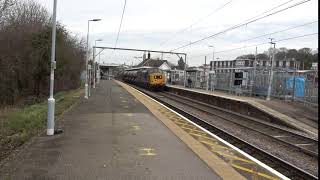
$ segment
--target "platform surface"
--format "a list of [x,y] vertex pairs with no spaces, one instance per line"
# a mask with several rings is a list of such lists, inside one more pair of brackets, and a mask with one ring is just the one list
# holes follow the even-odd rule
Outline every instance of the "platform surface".
[[164,179],[185,180],[207,180],[222,179],[197,156],[177,137],[163,124],[144,106],[141,103],[113,81],[101,81],[97,88],[92,91],[92,96],[87,100],[83,100],[74,108],[70,112],[66,113],[58,123],[56,127],[62,127],[65,133],[49,137],[44,135],[35,138],[15,155],[12,160],[4,164],[0,169],[0,179],[87,179],[111,179],[109,180],[122,179],[128,180],[135,179],[145,179],[160,180]]
[[202,89],[190,88],[186,88],[182,86],[178,85],[166,85],[173,88],[177,88],[196,92],[203,93],[228,99],[245,102],[250,104],[255,107],[273,116],[275,116],[284,121],[295,126],[299,126],[303,131],[310,133],[315,136],[318,136],[318,109],[309,107],[303,105],[298,103],[286,102],[279,100],[275,100],[267,101],[263,99],[259,98],[250,97],[242,96],[238,96],[231,94],[219,91],[207,91]]

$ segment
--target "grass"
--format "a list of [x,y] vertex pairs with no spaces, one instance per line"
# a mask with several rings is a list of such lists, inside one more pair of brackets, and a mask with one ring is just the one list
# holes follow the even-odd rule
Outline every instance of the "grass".
[[[13,150],[23,144],[27,141],[32,137],[40,133],[44,130],[46,126],[47,112],[47,101],[45,101],[40,103],[32,105],[19,109],[2,110],[0,113],[0,119],[1,123],[0,132],[0,160],[6,157]],[[57,93],[54,97],[56,101],[55,107],[55,111],[56,119],[67,109],[75,103],[76,103],[83,93],[83,89],[77,89],[75,90],[65,91]]]

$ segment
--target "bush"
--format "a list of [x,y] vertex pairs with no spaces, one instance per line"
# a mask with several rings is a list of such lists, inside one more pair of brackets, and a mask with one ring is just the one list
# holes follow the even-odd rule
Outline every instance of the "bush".
[[[0,105],[10,104],[14,104],[23,99],[32,96],[38,99],[48,95],[49,87],[50,60],[51,54],[51,33],[52,29],[51,18],[47,10],[35,1],[31,0],[18,1],[10,0],[0,0],[0,11],[3,10],[0,14],[0,101]],[[56,54],[57,68],[55,72],[55,91],[74,89],[80,87],[80,73],[84,70],[85,54],[85,45],[84,40],[71,35],[64,26],[58,23],[57,25]]]

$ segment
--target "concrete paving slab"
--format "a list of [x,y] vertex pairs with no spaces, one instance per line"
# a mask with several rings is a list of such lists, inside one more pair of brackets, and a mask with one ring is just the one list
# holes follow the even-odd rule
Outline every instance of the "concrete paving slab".
[[64,115],[58,126],[64,128],[64,133],[52,137],[42,136],[34,138],[32,142],[18,153],[13,159],[0,168],[0,179],[113,179],[149,179],[156,180],[173,179],[194,180],[199,179],[201,180],[222,179],[211,169],[168,129],[149,112],[148,109],[126,91],[114,82],[105,80],[101,82],[96,89],[92,90],[92,96],[87,100],[83,100],[73,109]]

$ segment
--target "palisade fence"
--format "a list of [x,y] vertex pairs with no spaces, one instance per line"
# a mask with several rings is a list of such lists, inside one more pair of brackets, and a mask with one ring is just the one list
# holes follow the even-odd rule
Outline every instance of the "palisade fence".
[[[318,79],[317,75],[315,71],[303,72],[299,71],[295,73],[292,71],[281,71],[275,70],[273,76],[271,96],[273,98],[281,99],[287,101],[291,101],[291,100],[303,102],[307,105],[318,105]],[[248,96],[255,96],[263,98],[267,97],[267,92],[269,84],[270,75],[268,70],[257,70],[254,76],[253,70],[249,69],[251,70],[246,70],[242,78],[236,78],[234,70],[229,70],[226,72],[216,72],[214,76],[210,75],[209,78],[209,90],[211,90],[214,86],[214,90],[218,90],[234,94]],[[203,84],[200,89],[206,89],[206,83],[202,82],[194,82],[194,81],[206,79],[206,78],[198,79],[200,78],[192,78],[193,81],[192,84]],[[173,84],[183,85],[183,81],[180,81]],[[234,82],[238,80],[242,80],[237,83]],[[197,87],[196,85],[191,87]]]
[[[310,103],[316,105],[318,104],[318,81],[316,72],[303,73],[299,73],[280,71],[274,71],[272,85],[271,97],[286,100],[293,100],[302,102],[307,104]],[[225,72],[221,73],[216,73],[214,81],[214,85],[215,89],[248,96],[251,95],[259,96],[263,97],[267,96],[267,92],[269,84],[270,75],[268,71],[257,71],[254,76],[252,71],[249,71],[247,77],[243,77],[241,85],[235,85],[235,80],[234,73]]]

